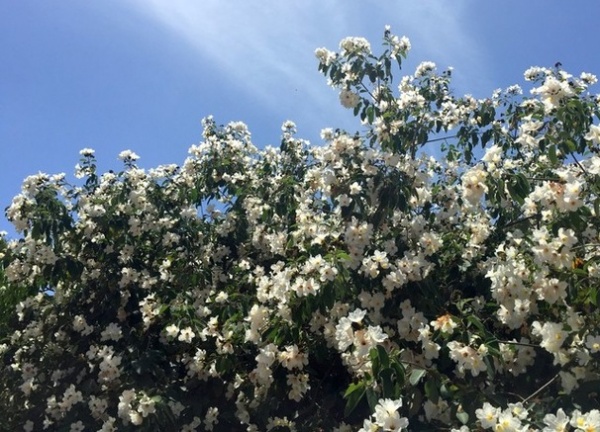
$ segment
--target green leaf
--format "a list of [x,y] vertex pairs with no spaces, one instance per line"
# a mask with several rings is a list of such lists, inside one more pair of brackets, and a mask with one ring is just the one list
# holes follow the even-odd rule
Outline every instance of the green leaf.
[[495,378],[495,369],[493,365],[488,356],[484,356],[483,360],[486,365],[486,372],[489,379],[492,380]]
[[422,369],[414,369],[411,373],[409,379],[410,384],[414,386],[415,385],[419,382],[422,377],[426,375],[426,370]]
[[435,380],[431,379],[430,379],[425,382],[425,393],[426,395],[432,402],[437,404],[439,397],[439,392],[437,384]]
[[346,404],[344,414],[346,416],[350,415],[363,398],[365,394],[365,382],[351,383],[344,395],[344,399],[346,399]]
[[471,315],[467,317],[467,319],[468,323],[475,326],[482,334],[487,334],[487,332],[483,324],[476,316],[472,315]]
[[391,61],[389,57],[389,56],[386,55],[384,58],[384,63],[385,71],[386,75],[391,77]]
[[517,178],[517,183],[519,188],[519,192],[524,196],[528,195],[529,194],[531,189],[530,184],[528,180],[524,174],[521,173],[516,176]]
[[409,417],[416,415],[422,409],[423,403],[423,395],[418,388],[413,388],[409,394],[408,398],[410,402],[409,409]]
[[445,384],[442,384],[439,390],[439,393],[442,397],[446,399],[451,397],[452,395],[451,391],[448,388]]
[[372,366],[371,369],[373,373],[374,376],[378,376],[379,373],[381,369],[381,365],[378,352],[376,348],[374,348],[370,350],[369,354],[371,361]]
[[556,151],[556,147],[555,145],[551,145],[548,149],[548,156],[552,164],[555,165],[558,163],[557,153]]
[[592,305],[597,306],[598,302],[597,303],[598,290],[597,288],[591,287],[588,293],[587,300],[589,304],[594,304]]
[[405,382],[405,371],[403,367],[399,362],[395,361],[391,362],[391,366],[394,370],[396,375],[396,382],[401,386],[403,386]]
[[379,398],[377,394],[373,388],[367,388],[366,391],[366,395],[368,404],[371,411],[374,411],[375,407],[377,404],[379,400]]
[[366,114],[368,121],[369,124],[372,124],[374,120],[375,114],[375,109],[373,105],[372,105],[368,107],[366,111]]
[[488,143],[492,136],[493,131],[492,129],[488,129],[482,134],[481,141],[482,147],[486,147],[484,146]]
[[387,352],[383,346],[377,344],[376,348],[378,355],[379,360],[382,368],[388,368],[390,364],[389,356]]
[[395,397],[394,392],[394,382],[392,378],[394,374],[394,370],[390,368],[385,368],[380,371],[379,376],[381,382],[383,393],[383,397],[387,398],[391,398]]
[[368,72],[369,80],[372,82],[370,83],[375,83],[377,79],[377,72],[376,70],[372,70]]
[[512,198],[520,204],[523,204],[525,197],[529,194],[530,190],[530,186],[528,181],[522,173],[517,175],[513,176],[507,184],[507,187]]
[[463,411],[461,412],[457,412],[456,416],[461,423],[465,425],[466,424],[468,423],[469,417],[468,413]]

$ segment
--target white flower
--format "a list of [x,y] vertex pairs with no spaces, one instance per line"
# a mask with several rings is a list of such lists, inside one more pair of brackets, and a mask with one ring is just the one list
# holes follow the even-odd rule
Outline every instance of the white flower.
[[583,71],[580,75],[580,79],[587,85],[592,85],[596,83],[597,83],[598,79],[597,79],[596,75],[590,73],[584,72]]
[[204,421],[205,428],[208,432],[213,430],[214,424],[217,424],[218,422],[219,409],[216,407],[209,407],[206,413]]
[[293,345],[285,347],[285,351],[281,351],[278,355],[279,362],[283,365],[286,369],[291,370],[295,368],[299,369],[303,369],[304,366],[308,364],[308,359],[305,354],[300,352],[297,345]]
[[402,54],[406,55],[411,49],[411,44],[409,39],[405,35],[400,38],[397,36],[391,36],[392,51],[392,55],[395,56]]
[[145,395],[140,399],[139,404],[137,410],[143,417],[147,417],[148,415],[156,412],[155,405],[155,401],[146,395]]
[[352,345],[354,341],[354,332],[352,328],[352,322],[346,317],[340,318],[340,320],[335,329],[335,337],[337,341],[337,347],[339,351],[345,351],[348,347]]
[[463,186],[462,194],[463,198],[470,202],[472,204],[476,204],[488,190],[486,183],[487,174],[481,166],[475,166],[465,173],[462,178],[462,188]]
[[481,426],[486,429],[494,426],[498,417],[500,410],[494,407],[489,403],[485,402],[482,408],[477,409],[475,412],[477,418],[480,422]]
[[315,55],[321,64],[328,66],[335,60],[336,55],[335,53],[330,51],[325,48],[317,48],[315,51]]
[[590,141],[594,144],[596,145],[600,145],[600,126],[598,125],[591,125],[588,132],[584,137],[586,140]]
[[570,425],[577,428],[576,432],[591,432],[595,431],[600,430],[600,410],[594,409],[584,414],[577,410],[572,413],[571,418]]
[[119,155],[118,158],[123,161],[135,161],[139,159],[139,156],[135,153],[130,150],[124,150],[126,151],[122,151]]
[[421,63],[417,66],[415,73],[415,77],[422,77],[426,75],[428,75],[436,69],[436,64],[430,61],[426,61]]
[[117,341],[122,338],[122,333],[121,329],[119,325],[115,323],[110,323],[107,327],[101,334],[101,341],[111,340],[116,341]]
[[559,106],[562,101],[567,98],[573,96],[574,93],[571,87],[567,81],[561,81],[549,75],[545,80],[543,85],[537,88],[530,90],[532,94],[540,95],[541,97],[547,112]]
[[185,409],[185,407],[181,402],[177,401],[170,401],[169,400],[168,405],[175,417],[179,417],[181,414]]
[[561,380],[561,385],[563,390],[566,394],[570,394],[578,385],[576,376],[571,373],[563,371],[559,372],[559,373]]
[[521,422],[519,418],[514,417],[512,412],[509,410],[505,410],[500,413],[498,417],[497,424],[494,426],[496,431],[512,431],[516,432],[521,430]]
[[360,101],[360,97],[355,93],[350,90],[345,89],[340,92],[339,98],[341,103],[345,108],[352,109],[358,105]]
[[539,67],[531,67],[524,72],[524,78],[528,81],[536,81],[541,79],[551,73],[548,69]]
[[187,327],[187,328],[181,330],[181,331],[178,338],[179,341],[188,342],[188,343],[192,341],[192,339],[196,336],[194,332],[192,331],[191,327]]
[[283,133],[295,134],[297,130],[297,126],[294,122],[290,120],[287,120],[282,123],[281,129]]
[[498,166],[501,161],[502,157],[502,146],[495,144],[488,148],[482,160],[487,163],[490,170],[494,170]]
[[228,297],[229,297],[227,293],[223,291],[220,291],[215,298],[215,302],[218,303],[223,303],[227,301]]
[[382,428],[386,431],[400,431],[404,428],[408,427],[409,422],[407,418],[401,417],[397,411],[402,405],[402,399],[395,400],[389,399],[380,399],[378,403],[375,407],[375,412],[373,415],[374,419],[374,423]]
[[568,334],[567,332],[563,330],[563,325],[559,323],[546,322],[542,325],[539,321],[534,321],[532,325],[532,334],[542,337],[541,347],[552,353],[558,353]]
[[85,427],[81,420],[76,422],[77,423],[72,423],[70,426],[70,432],[80,432],[84,431]]
[[596,353],[600,351],[600,335],[593,336],[589,334],[586,338],[586,347],[591,350],[589,351],[592,353]]
[[364,318],[367,312],[364,310],[358,309],[353,310],[348,316],[348,318],[351,322],[360,323]]
[[541,432],[566,432],[570,419],[565,413],[562,409],[558,409],[557,414],[546,414],[543,420],[546,426]]
[[435,320],[430,323],[434,330],[439,330],[443,333],[452,334],[454,330],[458,325],[452,318],[451,314],[445,314],[440,316]]
[[142,424],[143,422],[143,418],[141,414],[139,412],[131,410],[130,412],[129,410],[129,419],[131,422],[133,424],[137,426]]
[[384,332],[380,326],[368,326],[367,332],[368,336],[369,339],[372,345],[374,345],[378,343],[383,343],[388,337],[388,335]]
[[100,398],[93,395],[90,396],[90,401],[88,402],[88,406],[92,415],[96,419],[100,419],[103,415],[108,407],[108,403],[107,399]]
[[515,403],[509,403],[508,406],[511,411],[513,415],[522,420],[526,419],[528,416],[528,410],[524,408],[523,404],[522,402],[519,402]]
[[297,402],[301,400],[303,395],[310,389],[310,385],[308,384],[309,378],[309,374],[300,374],[296,375],[292,374],[287,374],[287,383],[291,388],[288,394],[288,398]]
[[93,327],[88,325],[85,319],[86,318],[81,315],[76,315],[73,320],[73,329],[81,334],[81,335],[86,336],[92,333],[93,331]]
[[171,324],[165,328],[166,333],[168,338],[174,338],[178,335],[180,330],[179,327],[174,324]]
[[380,429],[378,425],[374,423],[369,419],[365,419],[363,423],[363,427],[357,432],[378,432]]
[[355,182],[350,185],[350,195],[358,195],[362,190],[362,186],[357,182]]
[[342,51],[343,55],[354,54],[370,54],[371,50],[369,42],[365,38],[359,37],[345,37],[340,43],[340,47]]
[[473,376],[478,376],[479,373],[487,370],[487,366],[483,359],[483,355],[485,355],[485,350],[481,350],[484,352],[480,352],[471,347],[456,341],[450,341],[447,345],[450,350],[450,358],[454,360],[457,364],[457,368],[461,373],[465,370],[470,370]]

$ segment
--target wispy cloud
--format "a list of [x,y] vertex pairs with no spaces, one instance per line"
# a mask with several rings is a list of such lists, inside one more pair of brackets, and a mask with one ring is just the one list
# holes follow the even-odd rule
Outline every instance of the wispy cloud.
[[493,88],[490,70],[490,61],[488,52],[477,37],[474,27],[471,23],[475,18],[465,2],[449,2],[441,0],[422,2],[405,2],[400,5],[393,5],[386,3],[380,7],[382,15],[394,17],[399,23],[396,27],[410,37],[419,58],[433,60],[442,68],[455,67],[457,73],[454,85],[464,92],[488,92]]
[[230,77],[231,81],[262,104],[272,109],[291,107],[293,103],[284,97],[298,91],[302,93],[302,97],[322,109],[331,101],[332,94],[328,92],[323,79],[316,71],[317,63],[313,53],[315,48],[323,44],[323,39],[332,40],[333,29],[343,24],[343,16],[334,7],[316,8],[316,2],[287,2],[273,1],[253,2],[239,1],[227,2],[216,0],[170,2],[157,0],[141,0],[133,2],[139,11],[169,29]]
[[453,65],[459,70],[457,86],[471,82],[474,76],[479,77],[479,86],[486,88],[486,72],[482,55],[482,49],[464,29],[466,11],[454,2],[450,4],[444,1],[412,2],[383,2],[379,1],[350,3],[344,0],[283,2],[279,0],[247,1],[195,0],[130,0],[135,9],[171,32],[218,67],[251,97],[271,110],[289,112],[294,120],[301,118],[307,123],[323,126],[323,114],[328,113],[328,121],[348,122],[348,117],[331,109],[337,95],[327,90],[324,78],[317,73],[314,50],[321,45],[334,49],[342,37],[350,35],[364,35],[375,44],[380,40],[384,24],[392,24],[394,30],[409,36],[422,59],[434,59],[442,67]]

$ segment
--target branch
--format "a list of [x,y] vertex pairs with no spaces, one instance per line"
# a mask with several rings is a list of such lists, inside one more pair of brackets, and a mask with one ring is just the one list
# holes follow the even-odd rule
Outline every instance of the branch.
[[535,348],[540,348],[540,346],[538,345],[527,343],[512,341],[510,341],[496,340],[496,342],[500,343],[513,345],[524,346]]
[[529,177],[525,176],[525,177],[527,180],[536,181],[548,181],[557,183],[566,184],[566,181],[561,179],[548,177]]
[[427,144],[434,142],[441,141],[443,141],[452,138],[456,138],[457,136],[458,135],[453,135],[451,136],[442,137],[438,138],[429,140],[424,143]]
[[570,154],[573,159],[575,163],[582,171],[586,177],[589,177],[589,175],[587,171],[585,169],[580,163],[573,152],[570,152]]
[[523,404],[529,400],[534,397],[541,392],[551,384],[560,376],[560,372],[559,372],[552,378],[533,393],[523,400]]
[[506,224],[503,226],[498,228],[498,229],[502,230],[512,226],[538,217],[537,213],[536,215],[534,215],[530,216],[515,220]]

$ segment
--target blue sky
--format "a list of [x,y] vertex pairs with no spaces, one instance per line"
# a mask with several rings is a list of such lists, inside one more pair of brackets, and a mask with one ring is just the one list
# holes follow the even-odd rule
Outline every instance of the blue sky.
[[[219,124],[239,120],[248,123],[256,146],[277,145],[283,120],[296,121],[300,136],[318,144],[319,131],[325,127],[340,127],[353,131],[361,126],[337,101],[337,94],[326,85],[326,80],[318,73],[314,50],[320,46],[336,50],[340,39],[346,36],[363,36],[370,40],[376,52],[385,25],[389,23],[396,34],[409,36],[413,47],[404,71],[410,74],[421,60],[435,61],[439,68],[454,67],[454,87],[458,94],[470,93],[478,97],[489,96],[494,89],[522,82],[522,72],[530,66],[552,66],[559,60],[566,70],[576,75],[583,71],[600,74],[600,59],[597,48],[600,3],[580,0],[565,2],[538,0],[494,2],[490,1],[290,0],[120,0],[74,1],[0,0],[0,206],[3,210],[19,191],[23,178],[40,171],[52,174],[65,172],[70,180],[82,147],[95,148],[101,170],[119,169],[118,152],[129,148],[141,156],[139,164],[147,168],[166,163],[182,163],[190,145],[200,142],[200,119],[212,113]],[[14,233],[4,215],[0,216],[0,229]]]

